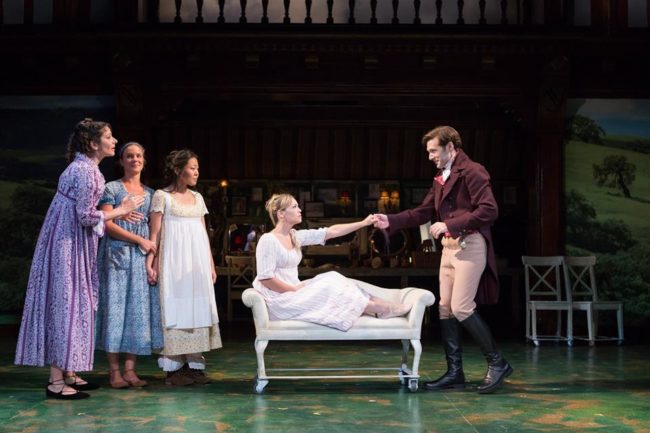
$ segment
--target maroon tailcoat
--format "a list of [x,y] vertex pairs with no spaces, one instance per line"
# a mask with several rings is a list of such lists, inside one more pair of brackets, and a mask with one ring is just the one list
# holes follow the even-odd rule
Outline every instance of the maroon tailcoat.
[[[487,246],[487,264],[480,281],[476,297],[476,302],[482,304],[493,304],[497,302],[499,290],[496,263],[490,227],[498,217],[498,207],[492,191],[489,174],[483,166],[471,160],[462,150],[459,150],[452,164],[450,176],[443,186],[434,180],[432,187],[419,206],[393,215],[388,215],[389,231],[394,231],[402,228],[420,225],[433,220],[445,222],[450,234],[455,238],[464,234],[468,231],[478,231],[484,236]],[[436,175],[441,176],[441,169]]]

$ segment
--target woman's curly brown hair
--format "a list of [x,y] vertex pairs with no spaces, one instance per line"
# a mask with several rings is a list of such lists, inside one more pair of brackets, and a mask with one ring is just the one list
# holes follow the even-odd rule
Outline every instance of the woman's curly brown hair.
[[191,158],[194,158],[198,160],[198,156],[192,151],[188,149],[182,149],[180,150],[174,150],[168,154],[165,160],[165,165],[163,174],[165,183],[167,185],[171,185],[175,183],[178,177],[177,171],[180,174]]
[[89,156],[92,153],[91,142],[98,144],[105,129],[107,128],[111,129],[111,125],[109,123],[101,121],[95,121],[89,118],[85,118],[77,124],[69,138],[66,155],[66,159],[68,163],[73,161],[76,153],[82,153]]

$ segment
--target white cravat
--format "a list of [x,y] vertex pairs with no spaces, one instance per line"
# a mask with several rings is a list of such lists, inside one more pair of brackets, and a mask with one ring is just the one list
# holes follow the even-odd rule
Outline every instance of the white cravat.
[[449,177],[451,173],[451,166],[453,162],[453,158],[447,162],[443,168],[442,173],[442,178],[445,183]]

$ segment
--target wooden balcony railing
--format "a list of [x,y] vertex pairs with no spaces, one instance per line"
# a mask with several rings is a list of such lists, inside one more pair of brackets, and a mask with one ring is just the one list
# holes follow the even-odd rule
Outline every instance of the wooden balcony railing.
[[47,24],[58,26],[82,28],[97,25],[159,25],[171,23],[198,26],[208,24],[267,25],[271,24],[292,25],[419,25],[442,26],[446,28],[529,27],[537,26],[594,28],[612,31],[636,27],[647,27],[650,20],[650,0],[592,0],[588,3],[577,0],[51,0],[47,2],[31,0],[0,0],[0,26]]

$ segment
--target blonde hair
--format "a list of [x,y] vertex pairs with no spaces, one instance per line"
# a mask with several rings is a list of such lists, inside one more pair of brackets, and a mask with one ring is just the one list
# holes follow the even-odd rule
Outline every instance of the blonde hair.
[[292,204],[292,201],[296,199],[290,194],[284,193],[280,194],[273,194],[270,199],[266,201],[265,207],[274,226],[276,226],[278,222],[278,217],[277,215],[278,211],[284,210]]
[[[291,194],[282,193],[280,194],[273,194],[270,199],[267,200],[265,207],[274,226],[276,226],[278,222],[278,212],[284,210],[290,206],[295,199]],[[295,248],[300,250],[300,245],[295,235],[295,231],[291,229],[290,236],[292,241]]]

